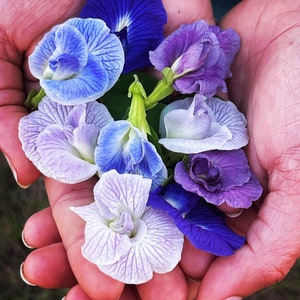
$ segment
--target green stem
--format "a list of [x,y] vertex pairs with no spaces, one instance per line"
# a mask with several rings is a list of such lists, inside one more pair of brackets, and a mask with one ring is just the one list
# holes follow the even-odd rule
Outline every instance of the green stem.
[[165,68],[162,72],[164,76],[158,83],[154,89],[148,97],[144,100],[145,109],[148,110],[152,108],[161,100],[172,94],[174,92],[173,83],[174,77],[172,70],[169,68]]

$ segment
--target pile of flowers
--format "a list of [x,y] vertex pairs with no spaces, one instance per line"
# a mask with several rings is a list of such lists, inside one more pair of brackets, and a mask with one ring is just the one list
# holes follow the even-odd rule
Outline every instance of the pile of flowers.
[[[163,38],[163,28],[168,18],[160,0],[143,0],[119,1],[92,0],[87,2],[80,15],[54,27],[45,35],[29,58],[29,66],[32,73],[39,80],[41,89],[30,93],[26,103],[33,111],[21,119],[19,126],[19,137],[26,155],[44,175],[72,185],[98,175],[99,179],[94,188],[94,202],[84,207],[70,207],[86,222],[85,237],[82,253],[85,258],[98,266],[101,271],[122,282],[137,284],[150,280],[154,272],[161,273],[169,272],[180,262],[184,236],[197,248],[221,256],[231,255],[245,243],[245,237],[238,235],[226,225],[225,216],[218,208],[224,206],[236,209],[248,208],[262,194],[262,188],[249,166],[243,148],[248,142],[246,119],[232,102],[223,100],[215,96],[219,91],[226,92],[225,78],[231,76],[230,66],[240,46],[239,36],[232,29],[222,30],[203,21],[183,25],[167,38]],[[143,70],[155,69],[161,73],[159,80]]]

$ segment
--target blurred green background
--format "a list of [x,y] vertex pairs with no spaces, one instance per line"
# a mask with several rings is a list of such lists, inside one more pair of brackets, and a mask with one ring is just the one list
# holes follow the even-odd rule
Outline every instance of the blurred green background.
[[[29,286],[22,281],[19,275],[19,266],[24,260],[26,256],[31,251],[22,244],[21,233],[26,220],[34,213],[47,205],[47,199],[42,181],[39,181],[27,189],[22,189],[16,184],[9,168],[2,154],[0,156],[0,196],[1,200],[0,213],[0,300],[59,300],[66,294],[66,290],[47,290],[36,287]],[[300,263],[297,263],[285,280],[267,289],[261,291],[247,298],[247,300],[267,299],[268,300],[293,300],[300,299]],[[175,299],[165,299],[168,300],[177,300]]]

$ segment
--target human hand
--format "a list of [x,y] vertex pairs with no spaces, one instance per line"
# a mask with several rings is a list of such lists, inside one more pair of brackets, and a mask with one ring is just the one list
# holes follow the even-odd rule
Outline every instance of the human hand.
[[30,75],[27,64],[27,59],[36,43],[40,40],[44,33],[48,31],[54,25],[78,14],[84,2],[80,0],[46,1],[34,1],[18,0],[13,2],[9,1],[1,1],[0,6],[2,14],[0,25],[0,38],[1,42],[0,53],[0,132],[1,139],[0,144],[0,149],[5,155],[12,169],[18,183],[22,186],[28,186],[41,175],[25,156],[21,148],[21,144],[18,138],[18,124],[21,117],[28,113],[24,106],[24,102],[26,98],[26,94],[34,84],[34,78]]
[[[29,282],[42,286],[52,288],[65,286],[69,287],[77,283],[72,274],[73,271],[79,284],[72,288],[68,294],[66,299],[88,299],[88,297],[95,299],[115,299],[120,296],[124,288],[124,284],[120,283],[101,273],[96,266],[88,262],[82,257],[80,248],[83,243],[84,222],[68,208],[68,207],[88,204],[93,201],[92,188],[95,183],[93,179],[80,184],[72,185],[61,184],[46,177],[45,181],[53,216],[60,234],[55,230],[55,226],[50,226],[49,236],[46,236],[44,241],[40,241],[35,245],[30,242],[30,235],[26,234],[28,227],[25,227],[24,232],[25,238],[31,245],[40,248],[35,251],[28,257],[23,266],[23,274]],[[169,273],[161,275],[155,274],[152,280],[144,284],[137,286],[138,293],[144,299],[164,299],[171,297],[178,299],[186,299],[187,295],[187,283],[184,275],[179,266]],[[173,2],[171,6],[169,2],[165,1],[168,5],[169,9],[179,7],[171,15],[175,13],[185,17],[190,22],[195,20],[199,10],[197,9],[197,14],[192,15],[188,12],[193,6],[186,7],[182,5],[181,1]],[[201,9],[201,18],[212,21],[212,12],[208,1],[195,1],[193,5],[198,5],[202,2],[206,4],[204,7],[207,11]],[[133,299],[132,291],[125,289],[122,298]],[[167,32],[178,27],[180,23],[168,23]],[[46,217],[45,213],[42,218],[42,222],[45,222],[47,215],[49,218],[49,209]],[[62,272],[58,272],[58,265],[63,266]],[[57,257],[56,263],[52,264],[53,257]],[[61,246],[59,234],[63,242],[64,248]],[[47,277],[40,274],[52,274]],[[39,263],[43,259],[43,266]],[[63,253],[65,248],[67,256]],[[44,273],[40,268],[45,268]],[[39,268],[32,267],[38,265]],[[129,298],[128,293],[131,293]]]
[[[299,192],[300,168],[299,140],[300,116],[300,104],[298,93],[300,87],[299,22],[300,4],[293,1],[264,1],[244,0],[228,14],[220,23],[223,28],[231,27],[240,34],[242,43],[241,49],[237,56],[231,69],[233,76],[229,83],[229,96],[247,116],[250,136],[250,143],[247,150],[251,166],[265,187],[266,193],[260,208],[254,206],[246,211],[239,217],[231,220],[232,226],[247,235],[247,244],[231,257],[219,257],[210,266],[201,283],[197,299],[225,299],[231,296],[245,297],[284,278],[299,256],[300,244],[299,222],[300,218]],[[196,270],[184,270],[189,274],[195,274]],[[190,257],[189,261],[195,261],[195,257]]]

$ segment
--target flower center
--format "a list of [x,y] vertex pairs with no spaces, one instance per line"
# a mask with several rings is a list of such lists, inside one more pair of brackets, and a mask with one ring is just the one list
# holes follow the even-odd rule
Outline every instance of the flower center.
[[131,212],[125,211],[123,211],[118,218],[111,222],[110,221],[109,228],[115,232],[122,234],[126,234],[130,237],[132,232],[134,228],[134,222],[130,213]]
[[192,178],[196,181],[200,181],[204,180],[205,182],[209,184],[213,184],[217,183],[220,177],[219,169],[214,165],[213,166],[212,162],[204,158],[200,158],[193,162],[193,163],[190,169],[191,175]]

